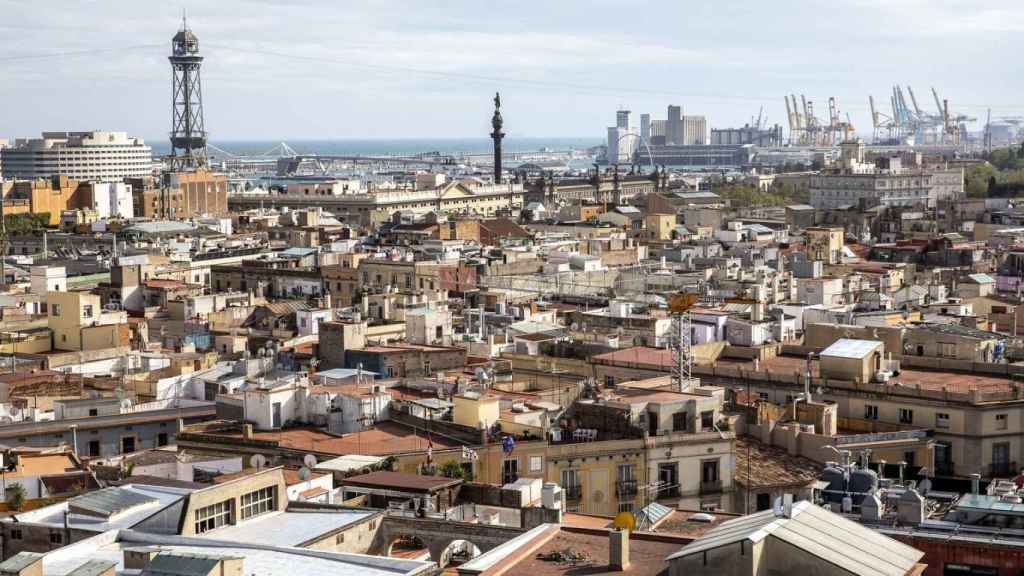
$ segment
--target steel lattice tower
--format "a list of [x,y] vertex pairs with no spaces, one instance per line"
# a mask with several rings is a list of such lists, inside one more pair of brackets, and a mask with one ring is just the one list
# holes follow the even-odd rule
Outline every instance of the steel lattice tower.
[[204,125],[201,87],[200,70],[203,58],[199,53],[199,44],[197,36],[188,28],[187,21],[183,18],[182,27],[172,39],[172,55],[168,57],[172,68],[172,128],[170,139],[172,147],[171,164],[171,171],[193,170],[207,167],[207,138]]

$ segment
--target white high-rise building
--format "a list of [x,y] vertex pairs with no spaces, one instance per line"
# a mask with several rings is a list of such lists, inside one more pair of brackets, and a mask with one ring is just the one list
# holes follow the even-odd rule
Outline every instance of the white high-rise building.
[[140,138],[129,137],[125,132],[94,131],[90,132],[44,132],[39,139],[16,139],[13,145],[0,149],[0,164],[4,178],[31,180],[63,175],[75,180],[117,182],[129,177],[144,177],[152,174],[153,164],[152,149]]
[[607,149],[606,158],[609,163],[630,163],[637,146],[637,138],[635,133],[630,130],[616,126],[608,128],[607,137]]

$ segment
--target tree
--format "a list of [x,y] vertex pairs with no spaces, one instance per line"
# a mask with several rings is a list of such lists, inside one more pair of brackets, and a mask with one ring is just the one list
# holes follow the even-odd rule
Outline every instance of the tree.
[[25,490],[21,484],[17,483],[14,483],[6,488],[6,501],[11,510],[20,511],[24,505],[27,498]]
[[460,463],[449,459],[436,470],[440,475],[448,478],[459,479],[466,481],[471,481],[473,478],[472,472],[463,467]]

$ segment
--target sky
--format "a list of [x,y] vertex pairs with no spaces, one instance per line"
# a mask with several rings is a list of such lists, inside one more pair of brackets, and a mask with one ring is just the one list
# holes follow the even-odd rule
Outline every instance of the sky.
[[164,140],[170,124],[170,40],[181,24],[183,9],[200,42],[206,127],[212,140],[366,139],[483,137],[488,133],[494,91],[501,91],[506,130],[511,137],[590,137],[601,141],[620,107],[664,119],[667,104],[681,104],[685,114],[704,114],[712,127],[738,127],[763,111],[768,122],[786,124],[783,94],[805,94],[824,118],[830,96],[863,134],[871,134],[868,94],[887,104],[893,84],[912,85],[921,107],[933,112],[932,86],[954,111],[979,117],[979,130],[990,106],[993,118],[1024,114],[1021,40],[1024,36],[1024,3],[1019,0],[725,0],[611,1],[601,0],[493,1],[185,0],[162,2],[131,0],[0,0],[0,138],[36,136],[43,130],[121,130],[151,140]]

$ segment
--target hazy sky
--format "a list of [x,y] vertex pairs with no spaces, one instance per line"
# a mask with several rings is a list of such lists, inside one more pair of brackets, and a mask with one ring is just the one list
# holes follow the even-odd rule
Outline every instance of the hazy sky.
[[782,94],[806,94],[824,117],[829,95],[863,132],[870,132],[867,94],[887,103],[892,84],[911,84],[923,109],[934,110],[933,85],[957,113],[976,114],[982,123],[987,105],[995,117],[1024,113],[1024,55],[1024,3],[1019,0],[790,0],[629,2],[552,0],[541,2],[454,1],[220,0],[157,2],[146,0],[0,0],[0,137],[33,136],[44,130],[113,129],[163,141],[170,124],[170,70],[166,57],[184,7],[206,59],[202,74],[207,128],[214,140],[247,139],[458,137],[487,135],[494,90],[501,90],[507,132],[516,136],[591,136],[599,140],[620,106],[662,118],[669,103],[682,104],[685,113],[706,114],[712,127],[740,126],[764,106],[769,122],[785,123]]

